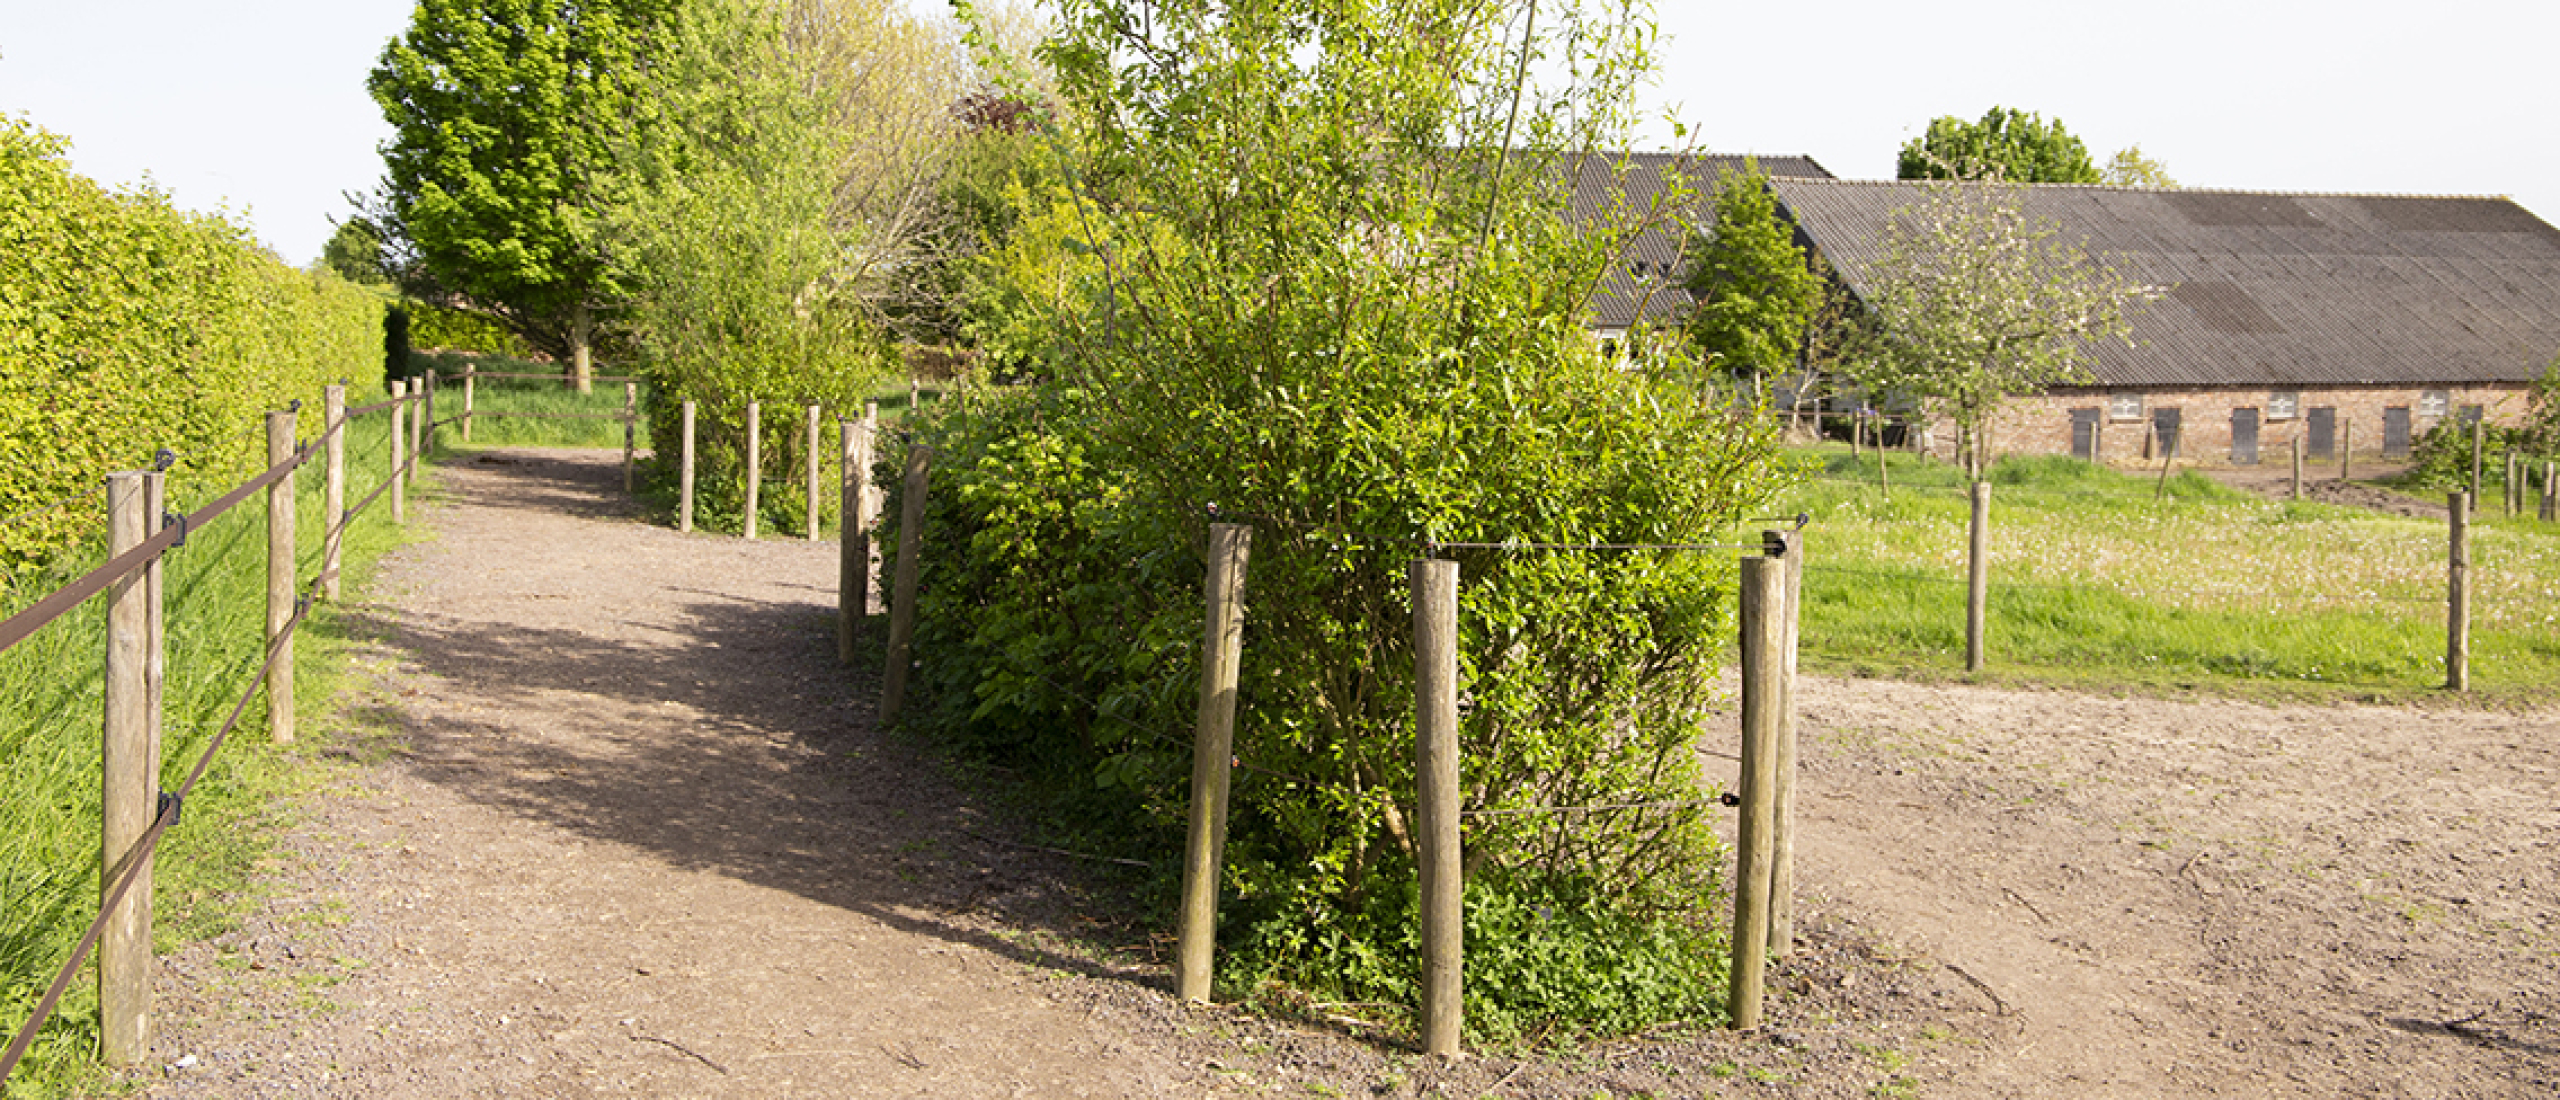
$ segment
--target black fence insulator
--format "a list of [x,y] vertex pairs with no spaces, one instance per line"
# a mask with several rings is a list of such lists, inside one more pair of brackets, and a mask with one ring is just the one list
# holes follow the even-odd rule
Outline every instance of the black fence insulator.
[[173,468],[180,456],[172,449],[163,447],[157,450],[153,464],[153,470],[164,473]]
[[172,548],[186,546],[188,531],[188,519],[184,514],[164,509],[161,519],[163,528],[174,528],[178,531],[175,540],[170,544]]
[[168,827],[174,827],[180,822],[183,812],[183,796],[172,792],[163,791],[158,795],[157,816],[166,819]]

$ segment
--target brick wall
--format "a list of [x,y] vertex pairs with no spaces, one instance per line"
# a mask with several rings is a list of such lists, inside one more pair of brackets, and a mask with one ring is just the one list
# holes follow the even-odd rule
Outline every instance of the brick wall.
[[[2154,409],[2177,408],[2181,414],[2179,457],[2188,462],[2222,466],[2232,461],[2232,412],[2239,407],[2259,410],[2259,461],[2264,464],[2289,462],[2290,442],[2299,433],[2309,445],[2308,417],[2313,408],[2332,407],[2354,454],[2379,456],[2384,448],[2386,407],[2408,407],[2413,443],[2441,418],[2420,415],[2423,389],[2440,388],[2448,392],[2447,415],[2458,415],[2464,405],[2483,405],[2491,425],[2519,424],[2526,411],[2526,386],[2523,382],[2443,387],[2303,387],[2294,416],[2277,420],[2268,414],[2271,392],[2266,387],[2151,390],[2076,388],[2011,399],[1994,416],[1990,430],[1992,447],[1999,454],[2072,454],[2072,409],[2098,408],[2102,460],[2118,463],[2149,463],[2159,457],[2150,437]],[[1929,449],[1940,458],[1954,459],[1955,434],[1951,425],[1940,423],[1928,435]],[[2142,399],[2138,418],[2113,419],[2110,398],[2133,393]]]

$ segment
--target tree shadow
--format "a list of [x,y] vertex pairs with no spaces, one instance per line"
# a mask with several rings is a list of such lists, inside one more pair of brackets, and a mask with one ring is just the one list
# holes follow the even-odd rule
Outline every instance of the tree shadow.
[[[472,801],[584,837],[642,849],[678,868],[727,876],[867,915],[890,927],[979,948],[1027,965],[1164,988],[1163,976],[1050,945],[1077,941],[1087,875],[1071,861],[1015,845],[1005,824],[966,795],[929,754],[876,728],[877,672],[838,664],[832,586],[763,585],[792,599],[722,592],[716,575],[628,576],[628,590],[655,588],[668,598],[641,601],[645,618],[608,633],[441,613],[431,604],[368,624],[415,659],[429,695],[404,716],[409,770]],[[639,512],[620,492],[618,460],[580,462],[574,453],[507,452],[452,484],[460,505],[623,519]],[[635,538],[692,538],[641,528]]]

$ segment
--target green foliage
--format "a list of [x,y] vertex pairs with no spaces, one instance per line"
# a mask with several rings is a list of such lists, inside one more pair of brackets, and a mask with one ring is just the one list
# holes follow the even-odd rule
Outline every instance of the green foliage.
[[594,311],[618,297],[601,237],[602,220],[624,197],[624,186],[612,176],[608,140],[648,121],[645,83],[648,33],[677,5],[675,0],[420,0],[407,31],[385,48],[367,84],[392,129],[374,223],[413,255],[403,267],[409,290],[438,301],[457,294],[487,310],[539,351],[577,359],[589,344]]
[[[841,263],[863,226],[834,218],[841,130],[833,124],[834,100],[810,67],[818,58],[792,47],[779,6],[751,2],[693,4],[670,22],[659,38],[660,122],[647,141],[616,145],[626,173],[642,186],[612,221],[618,241],[617,278],[634,292],[627,317],[651,391],[649,414],[657,438],[675,438],[684,400],[698,402],[698,480],[705,517],[735,517],[743,507],[745,405],[761,401],[761,456],[792,485],[807,468],[801,411],[812,403],[846,416],[896,364],[894,352]],[[762,499],[784,508],[797,494],[764,492]]]
[[365,219],[357,218],[338,224],[324,246],[321,261],[323,266],[347,281],[369,286],[387,286],[393,281],[386,261],[384,244],[379,230]]
[[[521,358],[531,354],[524,341],[500,323],[482,314],[411,299],[401,303],[409,318],[409,342],[413,348],[474,353]],[[528,369],[559,369],[555,367],[529,367]]]
[[2101,174],[2103,183],[2118,186],[2135,186],[2162,189],[2176,189],[2180,185],[2169,174],[2161,162],[2143,153],[2138,144],[2118,151],[2110,157]]
[[386,380],[405,381],[418,372],[412,365],[410,313],[405,303],[395,302],[387,306],[383,320],[384,342],[384,360],[383,373]]
[[2529,390],[2526,416],[2517,431],[2517,445],[2545,457],[2560,457],[2560,355],[2555,358]]
[[[1535,44],[1501,39],[1502,18],[1468,3],[1307,0],[1236,7],[1076,0],[1047,50],[1075,126],[1050,146],[1070,168],[1054,192],[1022,184],[1023,221],[988,266],[1011,285],[1022,345],[1053,383],[937,407],[916,430],[938,449],[919,632],[936,631],[924,724],[1115,791],[1153,846],[1174,843],[1187,770],[1186,717],[1195,701],[1205,527],[1222,516],[1254,527],[1226,927],[1246,933],[1222,961],[1231,989],[1269,980],[1346,995],[1387,990],[1413,877],[1409,567],[1427,542],[1682,543],[1714,541],[1775,491],[1772,422],[1689,389],[1682,369],[1636,375],[1603,364],[1580,323],[1590,294],[1642,224],[1585,233],[1569,217],[1565,164],[1615,144],[1646,39],[1645,20],[1617,6],[1540,14]],[[1730,562],[1694,553],[1450,549],[1461,565],[1466,809],[1511,811],[1634,801],[1676,805],[1628,813],[1476,815],[1465,826],[1475,888],[1496,908],[1573,898],[1590,923],[1558,922],[1577,946],[1547,951],[1572,977],[1498,968],[1478,993],[1519,1019],[1568,1016],[1593,1004],[1558,991],[1577,982],[1642,989],[1644,971],[1704,977],[1721,852],[1699,798],[1699,718],[1731,627]],[[1545,51],[1578,85],[1511,94],[1524,49]],[[1654,935],[1602,941],[1599,927]],[[1643,1012],[1594,1015],[1613,1028]]]
[[[42,561],[97,522],[95,508],[45,506],[95,486],[110,470],[146,467],[162,447],[184,456],[177,475],[188,483],[229,483],[264,463],[263,443],[248,437],[263,412],[299,400],[316,409],[323,384],[344,378],[373,384],[380,363],[382,298],[331,274],[296,271],[276,260],[242,229],[218,218],[183,213],[154,191],[111,192],[71,172],[62,155],[64,141],[21,120],[0,120],[0,519],[0,580]],[[302,417],[304,435],[316,432],[317,415]]]
[[2013,183],[2098,183],[2103,179],[2084,144],[2055,120],[2048,122],[2035,113],[1994,106],[1977,122],[1970,123],[1950,115],[1932,119],[1924,135],[1905,144],[1898,157],[1897,179],[2001,179]]
[[1778,215],[1776,200],[1755,160],[1748,160],[1744,173],[1726,172],[1715,192],[1712,223],[1692,233],[1689,289],[1699,302],[1687,331],[1713,367],[1741,376],[1766,376],[1792,370],[1823,292],[1823,281],[1794,239],[1793,227]]

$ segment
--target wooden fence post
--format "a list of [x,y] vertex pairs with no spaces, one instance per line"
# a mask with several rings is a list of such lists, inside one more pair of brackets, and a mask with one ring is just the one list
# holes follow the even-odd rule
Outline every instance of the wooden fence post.
[[390,504],[392,518],[395,524],[406,524],[405,492],[402,469],[406,459],[405,444],[406,432],[405,421],[407,384],[401,380],[390,383],[391,394],[389,443],[390,447]]
[[750,540],[757,538],[758,517],[761,475],[760,448],[760,402],[751,401],[746,404],[745,479],[745,508],[743,537]]
[[871,443],[870,426],[862,421],[840,420],[840,500],[839,609],[837,639],[840,662],[852,665],[859,628],[869,609],[868,532],[862,524]]
[[625,382],[625,404],[622,417],[625,430],[623,471],[624,475],[624,490],[627,495],[635,490],[637,402],[637,383]]
[[1968,587],[1966,667],[1969,672],[1981,672],[1985,664],[1987,607],[1988,532],[1991,486],[1984,480],[1972,484],[1968,566]]
[[1244,583],[1252,531],[1249,526],[1222,523],[1209,526],[1205,624],[1178,938],[1178,995],[1188,1001],[1207,1002],[1213,994],[1214,940],[1233,751],[1236,690],[1239,677]]
[[428,370],[419,376],[423,387],[418,425],[418,444],[416,450],[421,465],[434,450],[436,425],[434,414],[435,397],[439,376],[432,370]]
[[805,474],[805,503],[806,507],[805,528],[805,539],[811,541],[818,539],[820,524],[820,484],[823,465],[820,458],[820,406],[813,404],[806,407],[805,422],[805,455],[807,468]]
[[911,376],[907,412],[911,417],[920,410],[920,381]]
[[425,444],[427,414],[430,408],[427,388],[426,375],[409,383],[409,391],[412,397],[409,419],[409,461],[406,487],[414,491],[427,456]]
[[475,396],[476,362],[465,362],[463,374],[463,405],[460,424],[460,438],[466,444],[472,440],[473,417]]
[[[106,1062],[119,1066],[133,1065],[148,1057],[151,1040],[152,900],[149,860],[135,849],[156,812],[159,763],[153,738],[149,679],[153,585],[143,570],[119,578],[110,588],[103,691],[101,902],[130,861],[143,861],[135,884],[108,917],[98,947],[101,1042]],[[111,559],[149,539],[148,473],[129,470],[107,478]]]
[[2447,673],[2446,688],[2451,691],[2466,691],[2468,686],[2469,632],[2471,599],[2469,582],[2470,556],[2469,513],[2473,497],[2464,491],[2448,495],[2449,539]]
[[2522,511],[2522,494],[2520,480],[2521,467],[2519,454],[2511,449],[2507,456],[2504,470],[2503,497],[2504,513],[2511,518]]
[[681,405],[679,492],[679,531],[688,533],[693,530],[695,495],[695,454],[697,403],[687,399]]
[[862,465],[864,472],[858,524],[863,533],[863,614],[866,620],[872,607],[879,606],[881,589],[879,571],[882,555],[876,529],[885,504],[885,486],[872,474],[878,458],[880,420],[877,401],[865,401]]
[[2555,481],[2555,473],[2560,473],[2560,463],[2545,461],[2543,469],[2542,492],[2538,516],[2541,521],[2550,522],[2560,519],[2560,481]]
[[1417,845],[1419,849],[1421,945],[1422,949],[1421,1030],[1426,1052],[1437,1055],[1459,1054],[1463,1019],[1463,869],[1459,813],[1460,775],[1457,740],[1457,599],[1460,571],[1456,561],[1430,559],[1415,562],[1411,568],[1416,674]]
[[1804,553],[1801,531],[1763,531],[1765,554],[1784,561],[1784,607],[1780,624],[1777,740],[1772,778],[1768,953],[1773,960],[1791,955],[1793,934],[1792,913],[1793,873],[1792,821],[1797,753],[1797,728],[1794,695],[1800,634],[1801,583]]
[[[296,475],[288,473],[270,485],[267,491],[268,545],[266,639],[276,652],[268,670],[267,691],[271,739],[279,745],[295,740],[294,660],[292,643],[287,628],[296,608]],[[296,414],[290,410],[277,410],[266,415],[268,467],[291,461],[294,456]]]
[[1770,928],[1771,866],[1774,856],[1774,788],[1781,713],[1785,562],[1764,556],[1741,560],[1740,606],[1742,702],[1739,794],[1741,803],[1736,845],[1737,873],[1733,888],[1735,911],[1728,1008],[1733,1028],[1747,1030],[1760,1026]]
[[345,384],[331,384],[324,388],[324,421],[322,429],[326,435],[324,473],[322,592],[325,599],[334,602],[341,597],[340,574],[344,535],[346,413]]
[[2339,434],[2340,482],[2351,481],[2352,461],[2352,420],[2341,417],[2338,424]]
[[921,541],[932,448],[921,443],[909,446],[904,476],[899,555],[896,563],[879,722],[884,726],[895,721],[903,704],[909,675]]
[[1879,458],[1879,482],[1881,495],[1889,499],[1890,493],[1889,460],[1891,451],[1883,446],[1880,435],[1877,450]]
[[2303,495],[2303,442],[2300,434],[2295,434],[2291,441],[2291,500],[2300,501]]
[[2162,465],[2155,489],[2155,500],[2165,499],[2166,487],[2175,463],[2175,448],[2164,442],[2161,448]]
[[2469,492],[2472,501],[2479,501],[2483,475],[2486,412],[2484,408],[2481,415],[2472,421],[2473,431],[2471,473]]

